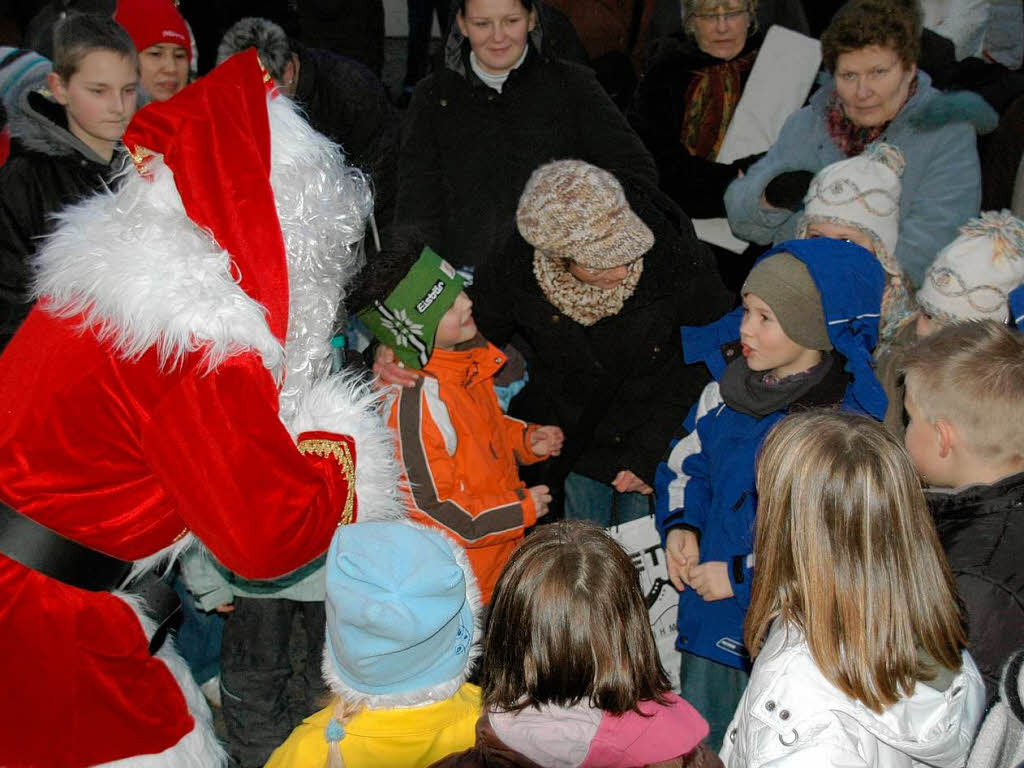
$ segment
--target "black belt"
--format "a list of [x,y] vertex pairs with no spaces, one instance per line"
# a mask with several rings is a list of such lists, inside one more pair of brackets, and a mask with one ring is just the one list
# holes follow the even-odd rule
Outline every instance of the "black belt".
[[[109,591],[121,587],[131,570],[132,563],[105,554],[73,541],[21,514],[0,500],[0,552],[24,566],[71,586],[91,591]],[[170,626],[181,610],[181,602],[176,593],[158,577],[150,576],[137,583],[134,590],[144,599],[146,610],[158,625],[149,643],[149,652],[154,653],[162,646]]]

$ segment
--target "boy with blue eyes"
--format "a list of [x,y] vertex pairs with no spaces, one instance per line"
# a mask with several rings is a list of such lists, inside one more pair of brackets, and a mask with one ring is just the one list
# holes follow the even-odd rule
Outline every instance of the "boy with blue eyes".
[[30,277],[29,258],[38,245],[38,238],[50,231],[49,217],[62,208],[104,188],[109,179],[111,161],[123,133],[135,111],[138,80],[138,58],[129,35],[110,18],[98,15],[70,14],[56,27],[53,68],[47,79],[49,94],[39,90],[23,94],[20,113],[11,121],[12,154],[0,171],[0,351],[21,323],[31,306],[28,295]]
[[844,407],[882,418],[887,400],[870,367],[885,279],[876,258],[859,245],[826,237],[780,244],[755,265],[742,288],[743,308],[707,327],[683,330],[683,345],[689,363],[704,359],[714,376],[687,418],[683,434],[655,473],[656,519],[665,544],[669,577],[680,592],[677,647],[681,652],[681,694],[705,716],[711,728],[709,745],[717,750],[747,681],[750,659],[742,638],[753,573],[753,533],[756,509],[755,460],[761,443],[774,424],[796,409]]

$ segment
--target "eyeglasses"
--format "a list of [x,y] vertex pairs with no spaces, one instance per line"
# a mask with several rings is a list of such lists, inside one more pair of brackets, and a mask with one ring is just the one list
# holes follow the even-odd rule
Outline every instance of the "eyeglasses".
[[738,21],[742,18],[748,16],[750,10],[744,9],[735,11],[708,13],[697,13],[693,14],[694,18],[699,22],[707,24],[715,24],[719,19],[726,23],[730,23]]

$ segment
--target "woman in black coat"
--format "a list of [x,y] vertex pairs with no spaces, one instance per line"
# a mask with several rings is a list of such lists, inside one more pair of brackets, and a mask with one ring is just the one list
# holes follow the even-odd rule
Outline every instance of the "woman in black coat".
[[688,17],[685,30],[660,42],[637,89],[629,119],[654,157],[658,170],[661,188],[692,218],[724,217],[726,213],[723,199],[726,187],[748,163],[744,160],[726,164],[716,162],[717,155],[763,39],[761,35],[751,34],[756,21],[750,0],[687,0]]
[[732,307],[732,295],[724,288],[707,248],[697,241],[690,223],[657,191],[640,203],[626,204],[612,177],[582,162],[564,161],[544,165],[530,178],[517,211],[518,230],[501,259],[479,267],[470,294],[478,327],[485,337],[500,346],[516,336],[528,362],[529,383],[512,401],[509,414],[531,422],[559,424],[567,437],[561,458],[536,469],[556,494],[566,476],[566,516],[586,517],[608,525],[611,521],[612,491],[616,491],[619,523],[648,512],[647,502],[635,494],[649,495],[656,465],[709,378],[704,366],[684,364],[679,334],[680,325],[701,325],[720,317]]
[[652,158],[588,69],[552,57],[547,51],[534,0],[462,0],[445,46],[444,67],[418,84],[405,118],[399,161],[396,223],[417,226],[435,250],[456,266],[476,266],[490,259],[514,231],[513,217],[520,192],[531,172],[539,165],[557,158],[580,158],[612,172],[632,191],[656,185],[658,179]]

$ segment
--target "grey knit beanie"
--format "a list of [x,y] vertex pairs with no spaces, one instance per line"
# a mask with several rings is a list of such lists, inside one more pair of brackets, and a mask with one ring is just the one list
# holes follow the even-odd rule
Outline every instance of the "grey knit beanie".
[[751,270],[742,288],[742,296],[753,292],[771,308],[784,332],[793,341],[803,347],[816,350],[829,350],[833,348],[827,332],[820,293],[805,264],[790,253],[779,252],[761,261]]
[[539,167],[532,174],[525,187],[517,209],[516,220],[521,236],[547,258],[567,258],[585,267],[596,269],[606,269],[634,261],[644,255],[654,244],[654,235],[632,210],[625,198],[621,185],[611,173],[579,160],[559,160]]

